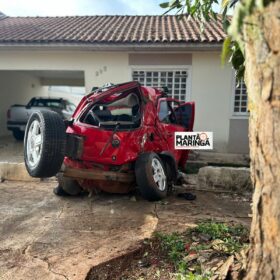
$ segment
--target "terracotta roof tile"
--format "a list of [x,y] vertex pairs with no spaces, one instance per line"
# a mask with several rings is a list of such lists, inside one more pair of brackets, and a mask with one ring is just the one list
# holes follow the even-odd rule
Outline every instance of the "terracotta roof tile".
[[175,16],[168,15],[164,16],[87,16],[65,17],[9,17],[3,18],[0,22],[0,43],[28,43],[84,43],[88,44],[101,43],[120,43],[125,44],[134,43],[186,43],[190,42],[195,43],[219,43],[223,41],[226,35],[222,28],[222,24],[220,19],[216,22],[206,23],[203,34],[201,34],[199,22],[192,18],[185,16],[180,20]]

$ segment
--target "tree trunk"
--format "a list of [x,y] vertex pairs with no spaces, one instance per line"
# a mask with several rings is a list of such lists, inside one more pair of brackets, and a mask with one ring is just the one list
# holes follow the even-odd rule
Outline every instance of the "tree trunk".
[[251,167],[252,180],[255,187],[253,199],[253,217],[250,236],[251,246],[249,253],[247,272],[246,279],[280,279],[280,0],[272,2],[261,11],[257,11],[252,15],[245,19],[243,30],[245,45],[246,69],[245,78],[248,91],[250,116],[249,128]]

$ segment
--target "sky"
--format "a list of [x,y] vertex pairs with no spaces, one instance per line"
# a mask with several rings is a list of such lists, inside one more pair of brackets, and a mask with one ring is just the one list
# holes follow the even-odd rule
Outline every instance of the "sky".
[[141,15],[162,14],[164,10],[158,6],[159,4],[167,0],[0,0],[0,11],[9,16],[50,16],[85,15]]

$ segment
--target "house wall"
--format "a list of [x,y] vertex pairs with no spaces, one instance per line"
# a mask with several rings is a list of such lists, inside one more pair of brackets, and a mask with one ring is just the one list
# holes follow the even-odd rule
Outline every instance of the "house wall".
[[194,129],[198,131],[213,131],[214,143],[214,150],[220,152],[227,152],[227,148],[229,133],[229,121],[231,114],[232,81],[232,68],[228,65],[222,67],[221,64],[220,53],[194,53],[192,61],[192,88],[191,99],[195,101],[196,103],[195,125]]
[[132,53],[130,54],[129,55],[129,65],[152,65],[156,66],[165,65],[191,65],[192,63],[192,54],[186,53],[160,53],[156,54],[150,53],[152,54],[142,53]]
[[[119,83],[131,80],[131,64],[139,63],[146,64],[145,61],[152,65],[159,66],[159,61],[163,61],[171,67],[172,61],[176,65],[187,65],[191,72],[191,100],[196,102],[195,130],[200,131],[214,131],[214,150],[218,152],[235,152],[236,146],[229,145],[229,138],[230,130],[236,129],[239,124],[230,124],[230,120],[232,113],[231,105],[232,95],[232,80],[233,74],[230,66],[221,67],[220,52],[214,52],[176,53],[175,56],[171,53],[161,53],[156,55],[151,59],[152,54],[142,54],[119,52],[112,53],[108,52],[54,51],[0,51],[0,70],[78,70],[84,72],[86,92],[89,92],[93,86],[100,86],[108,82]],[[8,93],[1,91],[1,119],[6,113],[7,104],[18,103],[29,98],[33,94],[33,90],[29,91],[29,78],[22,78],[25,80],[26,90],[17,91],[17,95],[12,100],[2,103]],[[6,78],[0,72],[0,83],[1,89],[3,80],[7,86]],[[242,134],[246,138],[246,126],[242,125],[239,128],[245,130]],[[16,79],[15,77],[9,77],[9,83],[13,84]],[[18,89],[18,84],[14,86],[14,90]]]
[[230,121],[229,133],[228,148],[228,152],[233,153],[238,153],[247,154],[249,151],[249,147],[248,126],[248,118],[239,118],[241,119],[236,118],[236,119],[232,118]]
[[85,82],[86,92],[89,92],[93,86],[100,86],[108,82],[118,83],[119,82],[124,82],[131,78],[131,77],[128,67],[128,53],[122,53],[82,52],[52,51],[0,51],[0,70],[58,70],[75,70],[84,71],[85,75]]
[[7,135],[8,131],[6,128],[6,121],[7,121],[6,117],[7,111],[10,106],[14,104],[26,104],[33,97],[37,95],[41,96],[45,96],[47,93],[47,89],[41,86],[39,79],[31,75],[26,74],[21,72],[9,71],[0,71],[0,136]]

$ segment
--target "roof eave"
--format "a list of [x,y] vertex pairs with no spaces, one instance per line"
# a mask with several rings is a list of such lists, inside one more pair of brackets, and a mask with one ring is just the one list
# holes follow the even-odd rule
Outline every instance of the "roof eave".
[[119,43],[108,43],[110,44],[102,43],[38,43],[0,43],[0,49],[3,50],[64,50],[87,51],[100,51],[104,52],[111,51],[118,52],[129,51],[133,52],[144,51],[154,52],[155,51],[220,51],[222,47],[222,42],[216,42],[212,43],[206,42],[189,42],[185,43],[125,43],[127,44]]

